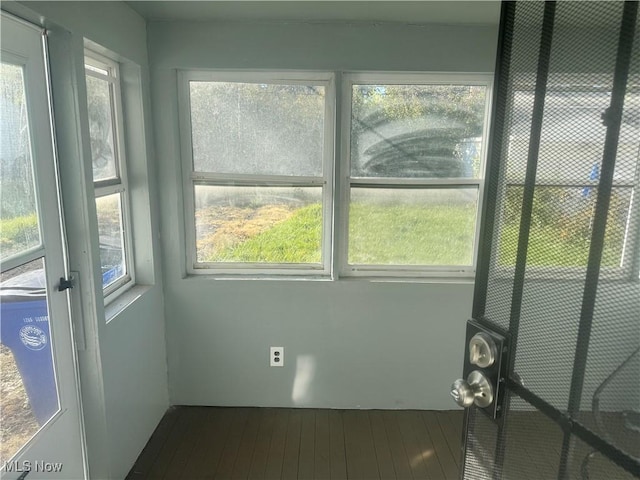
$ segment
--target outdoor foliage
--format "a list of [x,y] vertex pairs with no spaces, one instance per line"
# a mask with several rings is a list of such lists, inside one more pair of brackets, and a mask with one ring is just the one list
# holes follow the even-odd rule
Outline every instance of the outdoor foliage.
[[[459,85],[358,85],[354,87],[352,104],[353,116],[359,119],[367,119],[369,124],[377,125],[399,119],[412,119],[415,125],[429,125],[435,129],[455,125],[461,127],[464,136],[475,136],[481,133],[484,116],[486,88],[482,87]],[[357,121],[356,130],[368,127]]]
[[[440,206],[432,208],[424,208],[417,206],[354,205],[351,210],[350,259],[352,263],[444,264],[463,265],[472,263],[472,251],[473,229],[469,229],[469,222],[475,218],[475,208],[471,206]],[[321,204],[317,203],[295,210],[291,216],[243,241],[228,246],[202,260],[212,262],[226,261],[280,263],[319,263],[321,259],[320,245],[322,210]],[[198,248],[203,250],[208,247],[201,242]]]
[[[589,252],[594,214],[596,193],[595,188],[549,187],[538,186],[534,193],[527,263],[532,266],[586,266]],[[611,194],[609,216],[605,236],[603,256],[603,266],[619,266],[624,242],[629,202],[628,192],[614,190]],[[503,224],[500,245],[500,263],[504,265],[515,265],[522,203],[523,187],[510,187],[506,193],[502,220]]]
[[354,264],[441,265],[471,265],[473,258],[474,223],[476,214],[475,203],[458,205],[436,205],[428,207],[417,205],[372,205],[355,203],[351,205],[350,214],[349,245],[349,263]]
[[321,250],[322,204],[313,204],[298,209],[286,220],[278,223],[272,227],[242,242],[225,248],[208,261],[284,263],[321,263]]
[[[438,205],[434,206],[367,204],[354,203],[350,208],[349,262],[353,264],[442,265],[468,265],[472,264],[475,205]],[[242,218],[226,209],[224,214],[232,218],[226,225],[237,233],[222,242],[212,234],[199,241],[199,261],[212,262],[320,263],[321,204],[317,203],[293,210],[288,206],[270,206],[251,213],[252,229],[246,229],[248,212]],[[587,262],[594,202],[594,192],[590,192],[581,209],[562,210],[571,195],[562,189],[542,189],[535,198],[527,264],[534,266],[585,266]],[[500,265],[515,266],[519,227],[522,187],[511,189],[506,198],[500,244]],[[619,264],[624,238],[627,202],[622,194],[614,191],[610,220],[607,227],[603,260],[604,265],[615,266]],[[208,222],[222,224],[221,219],[208,218]],[[201,216],[204,209],[196,214]]]
[[18,253],[38,244],[40,240],[37,219],[35,214],[32,214],[0,220],[0,250],[5,258],[14,254]]

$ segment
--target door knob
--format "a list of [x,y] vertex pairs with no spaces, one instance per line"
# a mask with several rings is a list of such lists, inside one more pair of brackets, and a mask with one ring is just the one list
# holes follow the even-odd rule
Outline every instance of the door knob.
[[483,408],[489,406],[493,400],[493,389],[488,379],[480,371],[474,370],[468,375],[467,380],[459,379],[452,384],[450,393],[455,402],[462,407],[467,408],[474,404],[479,407]]

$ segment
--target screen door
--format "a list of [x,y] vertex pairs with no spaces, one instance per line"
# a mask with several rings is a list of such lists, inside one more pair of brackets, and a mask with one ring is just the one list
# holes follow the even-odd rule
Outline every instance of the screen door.
[[637,2],[536,2],[504,2],[502,10],[485,212],[473,314],[475,320],[511,337],[504,403],[496,420],[474,405],[466,411],[464,479],[625,479],[640,476],[640,312],[639,253],[640,45]]
[[80,479],[85,477],[83,439],[75,359],[65,282],[66,272],[56,169],[55,165],[45,63],[43,35],[41,29],[3,13],[1,19],[0,110],[0,266],[0,475],[1,479]]

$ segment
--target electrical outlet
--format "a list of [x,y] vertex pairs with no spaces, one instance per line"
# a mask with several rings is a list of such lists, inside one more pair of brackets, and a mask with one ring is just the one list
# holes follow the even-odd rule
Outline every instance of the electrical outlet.
[[284,366],[284,347],[270,347],[270,367],[280,367]]

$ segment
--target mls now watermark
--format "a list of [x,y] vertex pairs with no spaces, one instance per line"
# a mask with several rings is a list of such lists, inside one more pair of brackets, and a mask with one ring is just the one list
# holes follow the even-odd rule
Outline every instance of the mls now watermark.
[[59,462],[53,462],[24,460],[22,461],[10,461],[4,463],[1,470],[8,473],[13,472],[19,473],[23,472],[27,472],[58,473],[62,472],[63,467],[63,463]]

